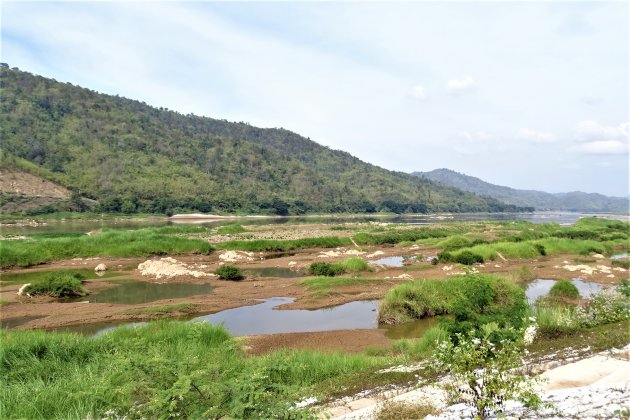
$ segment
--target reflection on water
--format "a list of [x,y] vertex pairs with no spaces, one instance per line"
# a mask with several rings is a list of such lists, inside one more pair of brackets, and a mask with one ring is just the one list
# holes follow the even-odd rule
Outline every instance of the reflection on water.
[[[548,294],[552,287],[558,281],[547,279],[537,279],[528,284],[526,291],[526,296],[530,304],[532,304],[539,298]],[[602,286],[596,283],[586,282],[580,279],[572,279],[571,281],[577,288],[582,298],[587,298],[601,290]]]
[[[245,218],[210,220],[178,220],[178,223],[193,223],[211,226],[217,226],[236,222],[251,225],[278,224],[326,223],[335,224],[346,222],[369,222],[374,221],[394,223],[429,224],[452,222],[492,220],[497,221],[529,221],[535,223],[547,223],[574,224],[579,218],[594,216],[598,217],[626,221],[630,219],[627,215],[563,212],[534,212],[530,213],[470,213],[401,215],[392,217],[362,216],[318,217]],[[14,226],[7,224],[2,226],[3,234],[24,234],[44,232],[87,232],[103,228],[124,229],[138,229],[148,227],[158,227],[173,224],[173,222],[166,220],[130,220],[113,220],[93,221],[71,220],[51,220],[42,226]]]
[[404,262],[404,257],[400,256],[393,256],[389,257],[385,257],[377,260],[371,261],[369,261],[369,264],[377,264],[395,267],[402,267]]
[[0,327],[8,329],[17,327],[31,321],[36,319],[43,318],[43,316],[24,316],[20,317],[8,319],[4,319],[0,320]]
[[235,336],[248,335],[299,332],[328,331],[332,330],[377,328],[377,319],[378,301],[356,301],[334,307],[315,310],[278,310],[274,308],[280,305],[293,302],[294,298],[282,297],[269,298],[257,305],[231,309],[195,318],[191,321],[203,321],[215,324],[222,324]]
[[627,259],[628,257],[628,252],[623,253],[614,255],[611,256],[611,259]]
[[197,295],[207,294],[211,292],[212,286],[208,284],[190,284],[180,283],[162,284],[138,281],[128,281],[115,287],[109,288],[86,297],[68,299],[63,301],[67,302],[86,301],[98,303],[127,304],[138,304],[151,302],[166,299],[182,298]]
[[386,331],[385,334],[389,339],[417,338],[421,337],[430,329],[436,326],[438,322],[436,317],[427,317],[419,320],[408,322],[402,324],[385,327]]

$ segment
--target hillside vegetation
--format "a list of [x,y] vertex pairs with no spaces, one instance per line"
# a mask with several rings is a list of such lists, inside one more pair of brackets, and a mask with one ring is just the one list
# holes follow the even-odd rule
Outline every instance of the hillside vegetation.
[[629,209],[629,202],[627,198],[617,197],[610,197],[595,193],[573,192],[553,194],[534,190],[521,190],[492,184],[475,177],[470,176],[447,169],[438,169],[428,172],[414,172],[413,175],[434,181],[466,191],[495,198],[504,202],[518,206],[530,206],[540,210],[580,211],[589,212],[620,212],[627,213]]
[[247,124],[183,114],[162,108],[155,108],[141,102],[99,93],[69,84],[38,76],[3,65],[0,69],[2,101],[0,111],[0,144],[3,154],[2,165],[38,175],[64,186],[88,199],[98,200],[97,210],[104,212],[145,213],[164,213],[186,210],[205,212],[287,214],[322,212],[429,212],[514,211],[518,208],[488,197],[482,197],[400,172],[393,172],[365,163],[345,152],[330,149],[282,128],[262,129]]

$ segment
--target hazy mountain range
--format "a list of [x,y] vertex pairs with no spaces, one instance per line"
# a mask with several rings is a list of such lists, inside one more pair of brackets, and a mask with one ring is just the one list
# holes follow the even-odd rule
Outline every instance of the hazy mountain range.
[[550,193],[533,190],[521,190],[489,183],[478,178],[459,173],[449,169],[442,168],[427,172],[414,172],[413,175],[426,179],[434,180],[443,184],[480,195],[489,196],[510,204],[518,206],[530,206],[538,210],[578,211],[587,212],[620,212],[627,213],[629,209],[629,198],[611,197],[595,193],[586,193],[577,191],[564,193]]

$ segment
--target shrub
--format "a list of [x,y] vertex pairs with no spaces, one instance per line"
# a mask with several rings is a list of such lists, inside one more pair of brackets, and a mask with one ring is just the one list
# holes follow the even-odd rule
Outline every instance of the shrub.
[[437,254],[437,258],[438,262],[443,263],[453,262],[454,260],[454,258],[452,254],[448,251],[444,251]]
[[82,296],[86,294],[86,290],[82,286],[80,276],[62,272],[56,272],[48,274],[46,277],[35,280],[23,290],[24,292],[31,295],[47,295],[55,297],[59,297]]
[[215,272],[219,277],[220,279],[227,280],[240,280],[244,278],[244,277],[241,271],[238,267],[229,265],[223,265],[218,268]]
[[472,265],[476,263],[484,263],[484,258],[480,255],[467,250],[462,252],[454,257],[455,262],[466,265]]
[[329,276],[329,277],[341,274],[345,271],[340,267],[330,263],[322,262],[316,262],[311,264],[308,270],[309,274],[319,276]]
[[504,341],[497,345],[486,337],[479,338],[472,334],[468,335],[458,334],[457,346],[448,341],[439,344],[431,368],[440,373],[448,373],[452,377],[452,381],[442,381],[441,386],[448,394],[451,400],[463,402],[472,408],[475,418],[483,419],[502,412],[504,402],[515,399],[521,402],[528,408],[539,408],[542,402],[536,391],[536,385],[541,379],[532,379],[527,376],[525,367],[523,363],[524,349],[520,341]]
[[579,292],[577,288],[571,281],[567,280],[560,280],[555,283],[551,289],[549,293],[550,296],[558,298],[565,298],[578,299],[580,296]]
[[541,244],[534,244],[534,246],[538,252],[541,256],[545,256],[547,255],[546,248]]
[[332,265],[336,268],[341,269],[343,273],[354,272],[368,271],[370,268],[367,262],[361,258],[357,257],[351,257],[344,260],[335,263]]
[[456,250],[462,248],[469,247],[474,243],[466,237],[460,236],[452,236],[443,241],[439,242],[437,246],[444,248],[445,251],[449,251]]

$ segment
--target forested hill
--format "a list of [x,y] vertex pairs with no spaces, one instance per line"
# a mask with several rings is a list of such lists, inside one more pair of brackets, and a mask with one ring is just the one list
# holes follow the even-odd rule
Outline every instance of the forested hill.
[[414,172],[413,174],[422,178],[434,180],[460,189],[478,194],[490,196],[505,202],[520,206],[531,206],[539,210],[583,211],[588,212],[620,212],[627,213],[629,209],[629,202],[627,198],[615,197],[610,197],[595,193],[574,192],[554,194],[535,190],[520,190],[488,183],[478,178],[459,173],[448,169],[438,169],[428,172]]
[[247,124],[183,114],[161,108],[155,108],[138,101],[102,94],[67,83],[62,83],[2,65],[1,72],[0,146],[3,154],[3,164],[29,170],[69,188],[74,194],[98,201],[98,211],[157,212],[182,211],[299,214],[313,212],[370,212],[384,210],[399,212],[425,212],[514,211],[516,206],[504,204],[495,199],[479,196],[400,172],[392,172],[363,162],[347,153],[330,149],[287,130],[257,128]]

